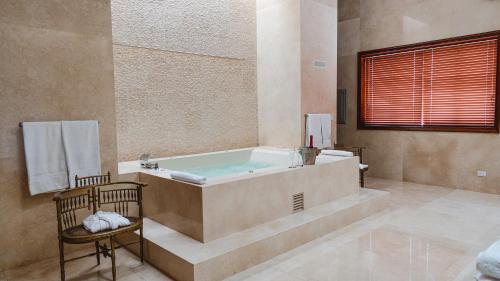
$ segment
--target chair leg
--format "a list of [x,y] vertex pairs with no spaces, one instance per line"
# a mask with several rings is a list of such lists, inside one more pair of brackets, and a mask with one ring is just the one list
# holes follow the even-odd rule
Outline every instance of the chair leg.
[[145,262],[144,261],[144,245],[143,230],[143,226],[141,226],[140,231],[140,255],[141,263]]
[[96,241],[95,243],[96,255],[97,265],[100,265],[100,256],[99,245],[99,241]]
[[112,236],[110,237],[111,251],[112,269],[112,273],[113,281],[116,281],[116,273],[115,256],[115,244],[114,237]]
[[59,240],[59,244],[60,260],[60,267],[61,281],[65,281],[65,263],[64,258],[65,260],[64,253],[64,242],[61,240]]

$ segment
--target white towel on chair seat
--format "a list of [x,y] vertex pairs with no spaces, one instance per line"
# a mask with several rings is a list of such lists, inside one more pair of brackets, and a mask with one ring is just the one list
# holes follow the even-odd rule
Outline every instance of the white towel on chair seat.
[[83,227],[92,233],[94,233],[110,229],[116,229],[120,227],[130,225],[130,221],[126,218],[119,214],[115,212],[109,212],[99,211],[94,214],[89,216],[83,220]]
[[85,229],[92,233],[95,233],[109,229],[110,229],[110,226],[108,222],[104,220],[99,219],[99,217],[95,215],[90,215],[83,220],[83,225]]
[[500,241],[497,241],[486,250],[480,253],[479,254],[476,260],[476,264],[478,271],[487,276],[495,278],[500,279]]

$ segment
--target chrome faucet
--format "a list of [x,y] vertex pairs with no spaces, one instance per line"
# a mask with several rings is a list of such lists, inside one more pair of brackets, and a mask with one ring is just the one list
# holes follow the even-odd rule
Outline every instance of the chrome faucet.
[[141,168],[142,167],[149,169],[158,169],[159,167],[157,162],[149,162],[151,157],[151,154],[150,154],[144,153],[146,154],[143,154],[139,157],[140,161]]
[[146,163],[148,163],[151,155],[149,154],[145,154],[147,153],[143,154],[142,154],[139,159],[141,160],[141,164]]

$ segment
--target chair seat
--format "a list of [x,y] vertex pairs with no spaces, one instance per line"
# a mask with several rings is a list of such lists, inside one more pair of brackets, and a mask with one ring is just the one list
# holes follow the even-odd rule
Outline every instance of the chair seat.
[[111,229],[93,233],[89,231],[81,224],[77,226],[73,227],[67,229],[62,232],[62,237],[65,242],[72,243],[83,243],[100,240],[107,237],[125,232],[132,231],[140,228],[142,224],[141,218],[133,217],[126,217],[131,223],[130,225],[124,226],[113,230]]

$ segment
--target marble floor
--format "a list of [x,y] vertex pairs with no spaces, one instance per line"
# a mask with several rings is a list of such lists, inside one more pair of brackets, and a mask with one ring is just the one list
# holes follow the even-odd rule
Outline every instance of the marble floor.
[[[288,280],[286,281],[347,281],[351,280],[364,281],[419,281],[474,280],[475,268],[474,260],[476,255],[490,244],[500,238],[500,196],[410,183],[406,183],[372,178],[368,180],[367,187],[389,191],[392,193],[390,208],[340,230],[329,234],[227,279],[229,281],[252,280],[271,281]],[[124,249],[118,251],[118,280],[146,280],[151,281],[172,280],[148,264],[141,265],[135,257]],[[0,281],[58,280],[58,259],[49,259],[38,263],[0,273]],[[111,280],[109,259],[98,267],[94,267],[94,259],[89,258],[67,264],[68,280],[78,281],[95,280]]]

